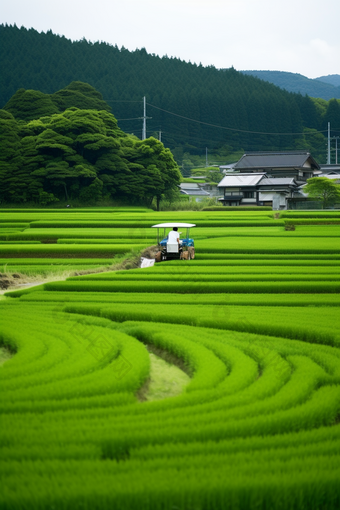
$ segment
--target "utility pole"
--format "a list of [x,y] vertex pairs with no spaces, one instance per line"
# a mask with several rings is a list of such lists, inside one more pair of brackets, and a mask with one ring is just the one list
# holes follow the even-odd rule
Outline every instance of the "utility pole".
[[147,119],[151,119],[151,117],[147,117],[146,114],[146,98],[144,95],[143,100],[143,117],[141,117],[143,120],[142,138],[142,140],[144,140],[146,139],[146,121]]
[[327,155],[327,165],[330,165],[330,159],[331,161],[330,152],[331,152],[330,149],[330,122],[328,122],[328,144],[327,148],[328,146]]
[[159,141],[161,142],[162,131],[160,129],[159,132]]
[[338,140],[340,137],[338,136],[336,136],[332,138],[335,138],[335,145],[336,143],[335,152],[335,163],[337,166],[338,162]]

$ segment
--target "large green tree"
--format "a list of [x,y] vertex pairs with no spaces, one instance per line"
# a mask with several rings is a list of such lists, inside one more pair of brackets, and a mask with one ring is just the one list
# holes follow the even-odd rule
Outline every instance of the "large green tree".
[[303,191],[308,194],[308,197],[321,202],[323,208],[324,208],[337,202],[340,202],[340,184],[335,184],[332,180],[325,177],[315,177],[307,180],[306,186],[304,186]]
[[71,200],[77,198],[84,202],[94,203],[104,197],[118,198],[133,203],[142,203],[150,206],[155,197],[158,205],[162,198],[176,189],[182,177],[169,149],[165,149],[163,144],[152,137],[143,141],[122,131],[118,126],[115,117],[106,110],[91,110],[72,107],[63,112],[46,115],[26,122],[22,120],[16,121],[12,114],[4,110],[0,111],[0,133],[3,151],[0,157],[0,175],[1,179],[0,196],[2,202],[14,202],[19,203],[32,200],[42,203],[59,199]]

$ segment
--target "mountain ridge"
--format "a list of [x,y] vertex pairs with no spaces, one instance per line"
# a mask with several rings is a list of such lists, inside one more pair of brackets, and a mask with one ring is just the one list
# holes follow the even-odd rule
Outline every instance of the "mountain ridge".
[[262,80],[273,84],[289,92],[299,93],[305,95],[316,98],[320,98],[328,101],[333,98],[340,99],[340,75],[336,74],[332,75],[324,76],[313,79],[308,78],[298,73],[294,73],[279,71],[241,70],[240,72],[246,75],[254,76]]
[[290,92],[254,76],[248,76],[232,68],[225,70],[189,63],[176,58],[160,57],[149,53],[143,48],[132,52],[104,42],[72,41],[51,31],[45,33],[22,27],[0,25],[0,106],[19,118],[37,115],[37,109],[32,109],[28,97],[36,97],[36,90],[40,99],[37,104],[38,110],[44,101],[51,102],[51,94],[58,98],[57,105],[50,104],[50,111],[77,99],[73,106],[84,105],[69,88],[70,83],[76,82],[95,89],[109,106],[122,129],[129,134],[140,134],[142,130],[143,95],[146,99],[147,116],[146,136],[160,139],[173,153],[176,160],[185,171],[194,166],[199,166],[209,150],[210,163],[228,162],[233,154],[241,151],[306,149],[321,161],[325,156],[325,143],[324,134],[327,130],[327,123],[331,121],[332,129],[340,131],[340,102],[312,99],[308,96]]

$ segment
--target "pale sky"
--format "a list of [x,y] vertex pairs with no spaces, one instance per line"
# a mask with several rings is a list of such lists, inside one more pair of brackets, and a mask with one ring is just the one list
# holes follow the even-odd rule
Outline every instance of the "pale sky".
[[207,66],[212,65],[218,68],[228,68],[232,66],[237,70],[276,70],[297,73],[312,78],[330,74],[340,74],[340,35],[339,31],[340,1],[335,0],[159,0],[1,0],[0,23],[14,24],[46,32],[48,30],[73,40],[86,39],[93,42],[102,41],[132,50],[143,47],[149,52],[160,56],[167,55]]

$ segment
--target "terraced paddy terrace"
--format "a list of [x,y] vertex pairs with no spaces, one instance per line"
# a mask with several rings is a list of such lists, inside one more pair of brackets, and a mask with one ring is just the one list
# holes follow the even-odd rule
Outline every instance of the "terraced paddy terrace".
[[[146,209],[100,209],[76,210],[0,210],[0,273],[12,283],[0,301],[1,389],[1,480],[0,507],[5,510],[54,509],[218,510],[233,509],[339,509],[340,503],[340,212],[283,212],[278,219],[271,210],[248,211],[156,212]],[[142,252],[157,243],[152,225],[168,221],[194,223],[195,260],[162,262],[142,269],[135,265]],[[37,287],[16,287],[13,281],[24,281],[39,277]],[[285,230],[286,223],[295,225],[295,230]]]

